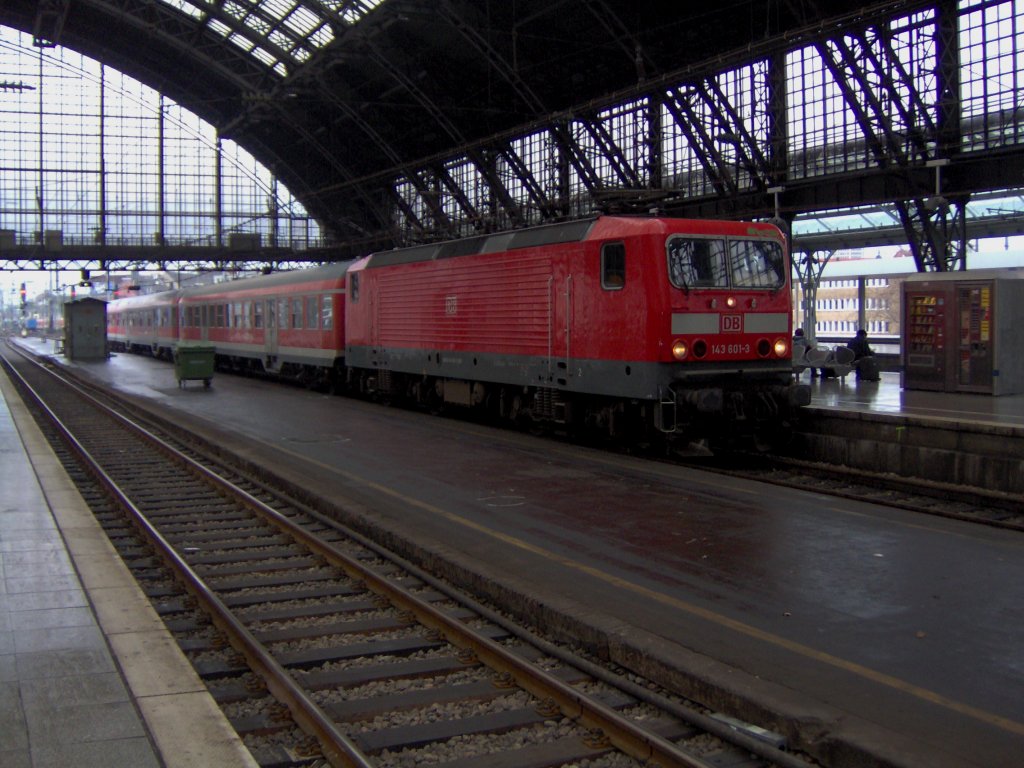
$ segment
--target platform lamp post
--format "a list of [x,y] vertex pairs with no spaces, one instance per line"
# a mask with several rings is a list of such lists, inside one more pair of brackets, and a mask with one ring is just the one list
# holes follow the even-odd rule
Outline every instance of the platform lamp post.
[[20,286],[20,317],[21,335],[23,336],[27,335],[27,290],[26,283],[22,282]]

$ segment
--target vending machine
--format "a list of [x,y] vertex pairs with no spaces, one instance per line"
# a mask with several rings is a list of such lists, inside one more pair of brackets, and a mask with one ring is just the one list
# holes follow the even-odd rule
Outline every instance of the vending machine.
[[1024,333],[1017,329],[1024,329],[1024,275],[1010,270],[979,270],[973,272],[931,273],[912,276],[903,282],[902,325],[903,388],[998,395],[1024,393]]

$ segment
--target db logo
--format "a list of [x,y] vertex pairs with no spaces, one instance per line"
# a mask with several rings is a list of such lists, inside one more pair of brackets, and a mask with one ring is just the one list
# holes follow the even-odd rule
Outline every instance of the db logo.
[[721,333],[738,333],[742,332],[742,315],[721,315]]
[[445,297],[445,315],[457,315],[457,295],[450,295]]

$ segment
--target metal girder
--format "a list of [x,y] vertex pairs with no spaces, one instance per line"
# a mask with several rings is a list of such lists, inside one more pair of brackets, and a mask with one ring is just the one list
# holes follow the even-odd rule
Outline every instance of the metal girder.
[[224,42],[169,6],[150,0],[77,0],[82,4],[93,8],[131,28],[143,39],[151,39],[176,50],[185,58],[197,60],[207,74],[232,85],[239,93],[261,91],[267,84],[270,76],[265,68],[258,67],[238,49],[225,48]]
[[412,78],[393,63],[371,40],[365,47],[372,61],[398,83],[427,113],[435,126],[443,130],[456,145],[465,145],[467,141],[457,125],[451,120],[445,112]]
[[464,5],[456,9],[450,0],[441,0],[439,7],[440,16],[460,34],[482,57],[489,67],[505,80],[526,106],[539,116],[549,111],[545,106],[541,98],[519,74],[516,67],[505,59],[495,47],[489,43],[486,37],[478,31],[478,26],[486,27],[486,23],[477,20],[477,26],[468,21],[471,14],[475,17],[479,15],[478,9]]
[[637,81],[641,82],[646,79],[648,66],[652,72],[660,70],[642,45],[629,28],[607,3],[602,0],[585,0],[584,5],[598,21],[608,32],[609,36],[622,51],[625,57],[632,58],[637,71]]
[[522,184],[527,194],[538,210],[545,214],[546,218],[557,218],[557,206],[549,197],[534,175],[520,157],[509,144],[505,144],[496,150],[512,172]]
[[343,258],[343,254],[320,251],[293,251],[289,249],[264,249],[257,252],[232,252],[223,248],[151,247],[65,247],[61,253],[48,253],[38,249],[15,249],[0,253],[0,272],[37,271],[87,271],[94,273],[108,271],[192,271],[280,269],[314,265]]
[[[771,186],[778,186],[786,183],[789,175],[789,135],[787,119],[786,62],[786,55],[777,51],[766,58],[767,66],[766,77],[767,85],[766,102],[768,106],[766,131],[767,135],[766,181]],[[775,197],[776,207],[779,202]]]
[[[526,220],[520,207],[515,201],[507,188],[498,175],[496,167],[497,160],[500,156],[500,152],[487,150],[475,150],[470,152],[469,157],[487,184],[491,194],[491,206],[504,212],[507,219],[515,226],[521,226],[525,224]],[[488,229],[486,221],[483,228]]]
[[439,165],[432,169],[434,175],[448,191],[470,222],[474,222],[477,229],[481,218],[480,213],[470,200],[463,189],[452,177],[445,165]]
[[896,204],[918,271],[953,271],[957,269],[966,269],[967,231],[966,222],[967,198],[950,202],[940,195],[925,200],[916,200],[911,203],[899,200]]
[[[707,123],[696,112],[693,102],[700,100],[700,92],[695,88],[688,89],[685,95],[680,88],[669,89],[669,98],[666,102],[666,107],[675,120],[677,126],[687,138],[690,145],[696,149],[698,160],[716,191],[722,197],[733,197],[738,191],[737,181],[729,169],[728,164],[713,135],[709,132]],[[738,136],[734,139],[738,153],[740,150]],[[731,135],[723,131],[720,136]]]
[[823,270],[834,254],[836,250],[816,251],[800,251],[794,247],[791,259],[792,266],[797,275],[797,281],[800,286],[803,299],[803,321],[802,326],[805,330],[808,340],[812,342],[816,340],[814,330],[817,324],[816,312],[817,304],[816,297]]
[[[908,159],[892,127],[888,112],[883,106],[867,79],[863,63],[841,37],[817,44],[816,49],[834,81],[843,94],[846,106],[852,113],[861,130],[865,142],[878,165],[884,168],[893,165],[902,168],[909,167]],[[861,37],[861,52],[869,47],[868,43]]]
[[[781,205],[790,213],[861,202],[904,200],[901,220],[923,269],[950,269],[962,263],[963,210],[970,192],[1019,181],[1022,161],[1018,145],[958,153],[961,143],[958,0],[896,0],[857,7],[825,1],[780,3],[764,18],[790,21],[731,48],[708,45],[703,59],[674,59],[672,53],[711,37],[688,22],[726,11],[689,7],[665,22],[673,31],[658,39],[638,23],[643,13],[615,0],[479,5],[468,0],[390,1],[374,11],[368,24],[350,25],[338,4],[320,9],[335,18],[335,39],[303,63],[288,59],[289,75],[283,78],[187,15],[155,0],[45,0],[34,10],[56,22],[60,8],[70,14],[65,39],[116,20],[119,36],[153,42],[154,56],[136,63],[154,87],[174,83],[169,94],[234,137],[284,180],[332,234],[344,233],[349,248],[363,243],[452,236],[470,224],[500,228],[565,217],[591,200],[614,201],[633,211],[664,194],[666,212],[696,215],[771,216],[772,199],[765,188],[785,186]],[[815,176],[790,177],[802,151],[787,141],[786,56],[798,46],[816,47],[871,152],[873,167],[850,166]],[[686,173],[704,174],[708,185],[689,198],[665,187],[660,152],[670,131],[678,132],[696,158]],[[267,28],[256,33],[233,18],[217,0],[196,2],[251,42],[268,42],[280,58],[290,52],[269,39],[278,18],[264,13]],[[647,130],[624,138],[602,115],[647,99],[648,106],[634,108]],[[575,106],[557,100],[580,83],[617,68],[616,92],[586,91]],[[755,73],[755,110],[729,89],[730,68],[764,67]],[[445,78],[445,46],[459,53],[451,59],[466,67],[465,90],[456,90],[457,77]],[[551,152],[517,155],[517,141],[543,133]],[[145,45],[116,46],[96,38],[92,45],[122,62]],[[192,80],[155,60],[159,57],[193,63],[204,75]],[[570,14],[593,38],[578,46],[566,33]],[[381,71],[388,75],[386,109],[372,102]],[[447,172],[465,157],[476,168],[477,177]],[[73,22],[84,7],[97,12],[77,29]],[[574,55],[589,55],[590,68],[571,69]],[[633,83],[622,79],[622,63],[636,64]],[[438,136],[417,142],[418,121]],[[863,146],[830,147],[854,159]],[[949,159],[950,165],[934,172],[927,162]],[[718,38],[732,46],[737,30]],[[395,187],[408,179],[405,198]],[[481,195],[463,184],[487,187]],[[922,40],[935,49],[913,49]],[[193,93],[195,106],[180,98]],[[533,50],[531,61],[516,58]],[[409,65],[422,62],[422,75]],[[663,43],[678,36],[676,48]]]
[[33,45],[42,48],[52,48],[60,44],[62,34],[70,6],[70,0],[39,0],[36,11],[36,15],[33,26]]
[[640,174],[637,169],[631,166],[625,155],[599,117],[594,116],[589,119],[582,121],[583,128],[593,139],[596,149],[602,154],[603,158],[614,171],[624,187],[631,187],[635,188],[643,186]]
[[[552,137],[556,144],[561,150],[568,161],[576,170],[584,186],[592,193],[599,190],[604,186],[600,176],[587,157],[583,149],[572,135],[571,125],[570,121],[564,120],[553,124],[550,128]],[[562,197],[568,197],[568,189],[563,189]]]
[[[835,37],[816,46],[822,59],[845,98],[879,167],[901,170],[912,193],[897,206],[904,229],[920,271],[944,271],[964,265],[966,199],[952,204],[942,196],[940,168],[950,160],[936,156],[936,146],[929,144],[928,137],[937,135],[936,123],[914,80],[893,48],[889,27],[880,24],[863,31]],[[910,168],[922,163],[935,168],[935,191],[917,189]],[[949,22],[938,19],[936,26],[938,37]],[[954,69],[947,50],[945,66]],[[947,4],[944,11],[956,11]]]

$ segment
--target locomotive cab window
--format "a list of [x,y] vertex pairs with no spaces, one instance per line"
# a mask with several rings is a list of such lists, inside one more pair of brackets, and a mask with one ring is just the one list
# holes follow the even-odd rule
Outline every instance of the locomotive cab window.
[[619,290],[623,288],[625,281],[625,247],[623,243],[611,243],[603,245],[601,253],[601,286],[607,290]]
[[727,259],[726,241],[720,239],[692,237],[677,235],[669,238],[666,245],[670,280],[676,287],[686,290],[694,288],[723,288],[728,286],[729,273]]
[[350,292],[350,300],[354,303],[358,302],[359,298],[359,273],[354,273],[348,276],[348,280]]
[[732,283],[733,287],[752,288],[763,288],[775,290],[784,287],[786,278],[783,253],[780,243],[767,240],[735,240],[730,242],[730,260],[732,268]]

